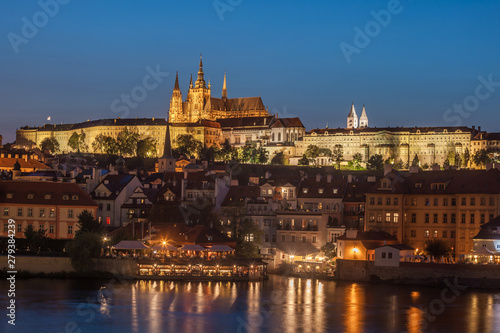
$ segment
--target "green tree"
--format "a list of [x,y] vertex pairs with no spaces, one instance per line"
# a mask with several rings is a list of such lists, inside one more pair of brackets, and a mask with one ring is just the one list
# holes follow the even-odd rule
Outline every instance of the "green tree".
[[95,138],[92,144],[92,146],[93,152],[98,153],[102,153],[104,152],[105,136],[102,134],[98,134]]
[[79,272],[90,272],[95,270],[93,259],[99,257],[102,247],[102,238],[100,234],[92,232],[81,232],[72,240],[67,243],[67,250],[70,256],[72,265],[75,270]]
[[259,254],[259,246],[258,246],[261,242],[261,231],[257,224],[253,223],[250,219],[246,219],[241,221],[237,227],[237,234],[236,255],[244,257],[257,257]]
[[139,140],[139,134],[131,131],[126,127],[118,134],[116,141],[118,147],[118,153],[123,155],[127,155],[129,156],[134,155],[137,151],[137,144]]
[[191,134],[181,134],[183,135],[179,135],[174,141],[175,146],[176,145],[178,150],[181,155],[184,155],[192,157],[198,157],[203,145],[200,141],[196,140]]
[[428,255],[430,255],[439,260],[441,258],[450,254],[451,253],[451,249],[450,245],[444,240],[435,238],[437,239],[431,239],[426,242],[424,248],[424,252]]
[[362,156],[362,154],[360,153],[355,153],[353,156],[352,160],[352,164],[355,169],[357,169],[361,168]]
[[321,246],[321,251],[324,252],[325,256],[328,260],[333,258],[336,257],[337,253],[337,250],[335,245],[331,242],[327,242],[322,248]]
[[77,236],[80,233],[87,232],[98,233],[100,234],[102,230],[102,226],[100,224],[94,217],[90,211],[84,210],[83,212],[78,215],[78,221],[77,226],[78,224],[79,229],[76,233]]
[[317,164],[317,160],[316,159],[319,155],[319,153],[320,151],[318,146],[314,145],[309,145],[306,150],[305,153],[305,155],[308,159],[311,162],[315,165]]
[[491,163],[491,159],[486,149],[482,149],[477,151],[476,152],[472,157],[472,161],[479,167],[484,166],[489,163]]
[[80,152],[80,148],[79,143],[80,142],[78,133],[77,132],[73,132],[73,133],[69,139],[67,144],[68,144],[69,147],[74,150]]
[[372,155],[369,159],[367,163],[367,169],[370,170],[379,170],[383,169],[384,163],[383,156],[379,154],[375,154],[377,155]]
[[416,153],[412,161],[412,166],[420,166],[420,162],[417,154]]
[[403,169],[405,165],[401,158],[399,160],[394,163],[394,169],[399,170]]
[[24,230],[24,235],[27,242],[29,251],[33,251],[37,252],[40,250],[45,250],[47,246],[48,237],[46,235],[46,230],[43,229],[43,227],[36,230],[30,223]]
[[464,169],[469,167],[469,163],[471,159],[470,151],[467,147],[464,152],[462,160]]
[[113,137],[109,136],[105,136],[104,139],[103,146],[103,150],[105,154],[112,155],[116,155],[119,151],[119,147],[117,142]]
[[231,146],[231,145],[228,139],[226,139],[223,144],[220,150],[218,151],[217,158],[226,162],[237,159],[238,157],[238,150]]
[[279,165],[285,165],[286,163],[286,159],[284,154],[283,151],[279,151],[281,152],[277,152],[272,158],[270,162],[270,164]]
[[298,160],[298,165],[302,165],[306,166],[309,165],[309,160],[305,154],[303,154],[301,159]]
[[332,158],[334,163],[337,165],[337,169],[341,170],[340,169],[340,165],[343,160],[343,151],[341,146],[337,145],[334,149],[332,153]]
[[462,158],[460,154],[460,153],[457,152],[455,155],[455,166],[459,169],[462,164]]
[[59,143],[55,137],[51,136],[46,138],[40,143],[41,149],[43,151],[47,150],[51,152],[52,153],[58,153],[60,149],[60,147]]
[[137,142],[137,153],[136,155],[143,158],[150,157],[155,157],[156,155],[156,148],[157,144],[156,140],[148,136],[148,137],[142,139]]

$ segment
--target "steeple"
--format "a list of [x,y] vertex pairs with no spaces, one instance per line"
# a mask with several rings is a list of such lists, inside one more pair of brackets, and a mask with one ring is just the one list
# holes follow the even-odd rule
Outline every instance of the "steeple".
[[169,157],[173,156],[172,155],[171,143],[170,138],[169,122],[167,122],[165,138],[164,150],[162,158]]
[[172,155],[171,143],[170,138],[170,129],[169,131],[170,124],[168,121],[166,129],[164,148],[163,156],[158,159],[158,172],[175,172],[175,164],[176,160]]
[[363,128],[368,127],[368,119],[365,108],[365,107],[364,103],[363,106],[362,113],[359,119],[359,128]]
[[178,76],[178,72],[176,72],[176,76],[174,88],[174,91],[180,90],[179,85]]
[[190,83],[189,84],[189,88],[192,89],[193,87],[193,80],[192,75],[191,73]]
[[200,61],[199,66],[198,77],[195,83],[195,88],[206,88],[206,84],[204,79],[203,66],[202,60],[202,56],[200,53]]
[[227,95],[226,78],[226,74],[224,71],[224,76],[222,92],[222,99],[227,99]]
[[352,103],[350,111],[347,118],[347,129],[354,129],[358,127],[358,119],[354,106],[354,104]]

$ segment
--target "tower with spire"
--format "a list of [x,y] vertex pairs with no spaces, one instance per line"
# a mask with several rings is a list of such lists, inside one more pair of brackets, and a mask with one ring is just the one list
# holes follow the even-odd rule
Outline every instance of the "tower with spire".
[[358,118],[355,109],[354,104],[352,103],[350,111],[347,117],[347,129],[354,129],[358,128]]
[[365,107],[364,103],[363,106],[362,113],[359,119],[359,128],[364,128],[368,127],[368,119],[365,108]]
[[225,102],[227,99],[227,95],[226,78],[226,73],[224,72],[223,86],[222,91],[222,98]]
[[172,96],[170,102],[170,113],[172,117],[171,121],[176,122],[182,122],[183,120],[183,115],[182,94],[179,85],[178,77],[178,73],[176,73],[176,77],[173,91]]
[[163,155],[158,160],[158,172],[175,172],[175,171],[176,163],[175,165],[176,160],[174,156],[173,158],[172,152],[170,134],[170,124],[167,122],[165,137]]

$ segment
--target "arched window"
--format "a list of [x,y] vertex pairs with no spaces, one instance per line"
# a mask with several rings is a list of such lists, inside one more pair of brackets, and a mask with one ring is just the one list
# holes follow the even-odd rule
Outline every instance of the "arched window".
[[278,141],[281,141],[281,133],[278,133]]
[[275,141],[275,135],[276,134],[272,133],[272,141]]

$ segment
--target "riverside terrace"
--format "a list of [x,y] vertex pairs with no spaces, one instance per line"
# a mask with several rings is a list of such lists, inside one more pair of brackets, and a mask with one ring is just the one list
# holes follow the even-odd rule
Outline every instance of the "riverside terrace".
[[267,273],[267,264],[260,258],[232,258],[216,260],[209,260],[198,258],[167,258],[163,259],[140,259],[137,261],[138,265],[138,279],[159,280],[183,280],[188,281],[192,280],[223,281],[234,281],[263,280],[268,278]]

